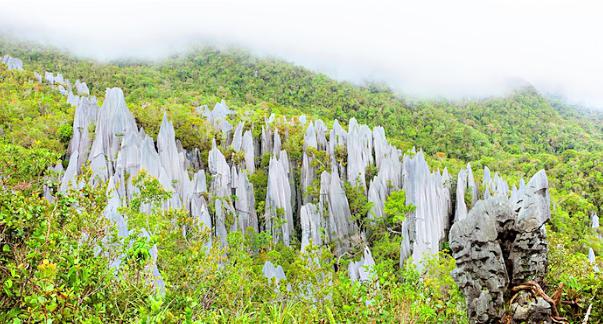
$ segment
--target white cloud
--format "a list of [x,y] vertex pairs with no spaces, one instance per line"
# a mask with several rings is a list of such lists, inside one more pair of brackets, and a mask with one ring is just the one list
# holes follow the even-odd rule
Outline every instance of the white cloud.
[[542,90],[559,92],[573,102],[603,107],[603,45],[600,34],[603,29],[603,5],[596,1],[522,0],[391,1],[383,0],[366,1],[268,0],[161,1],[121,0],[89,1],[0,0],[0,28],[14,35],[63,47],[81,55],[107,59],[129,56],[156,58],[184,48],[192,41],[203,41],[220,45],[234,45],[247,48],[258,54],[276,56],[328,74],[336,78],[360,82],[367,80],[386,82],[402,93],[413,96],[441,96],[453,98],[502,94],[514,80],[526,80]]

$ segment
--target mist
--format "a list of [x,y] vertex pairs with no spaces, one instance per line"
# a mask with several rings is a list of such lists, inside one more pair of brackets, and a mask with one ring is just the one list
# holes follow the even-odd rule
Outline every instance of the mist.
[[368,81],[385,83],[400,94],[414,98],[443,98],[456,99],[502,95],[520,84],[530,83],[543,92],[562,96],[569,102],[603,109],[603,44],[600,34],[603,30],[602,5],[595,1],[516,0],[398,1],[377,0],[373,1],[281,1],[271,0],[249,1],[226,0],[214,1],[157,0],[51,1],[1,1],[0,7],[0,31],[13,37],[63,48],[77,55],[104,61],[121,58],[159,59],[187,49],[192,43],[244,48],[257,55],[277,57],[326,74],[337,79],[362,84]]

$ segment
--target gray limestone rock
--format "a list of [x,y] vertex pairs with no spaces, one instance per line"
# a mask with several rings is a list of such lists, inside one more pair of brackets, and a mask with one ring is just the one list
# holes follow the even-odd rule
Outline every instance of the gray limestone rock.
[[547,254],[548,250],[544,228],[544,224],[550,219],[550,199],[548,189],[548,183],[545,171],[541,170],[532,177],[527,186],[521,201],[521,207],[518,212],[515,224],[515,229],[517,232],[513,245],[510,256],[511,261],[513,265],[512,282],[515,284],[533,280],[541,283],[546,272],[547,262]]
[[467,185],[467,174],[465,170],[461,169],[458,174],[457,180],[456,197],[456,205],[455,216],[454,220],[455,222],[459,221],[463,219],[467,216],[467,207],[465,201],[465,196]]
[[174,129],[172,125],[168,120],[165,114],[157,137],[157,146],[161,164],[166,172],[167,177],[172,184],[174,190],[182,200],[182,204],[186,204],[189,198],[192,194],[193,185],[186,168],[186,158],[182,151],[179,150],[176,142]]
[[233,139],[230,145],[232,146],[233,150],[238,151],[240,151],[242,147],[243,137],[243,131],[244,125],[243,123],[239,123],[235,129],[233,136]]
[[78,152],[76,151],[70,157],[68,166],[62,179],[60,189],[61,192],[65,192],[71,187],[76,189],[77,172],[78,156]]
[[327,143],[326,136],[327,128],[325,124],[322,120],[319,119],[314,122],[314,126],[316,135],[317,149],[322,150],[324,150],[323,151],[327,149]]
[[518,292],[510,309],[514,323],[552,323],[551,317],[552,313],[552,306],[540,296],[534,296],[530,291],[522,291]]
[[242,141],[241,149],[244,153],[245,164],[245,168],[249,174],[253,174],[255,171],[255,147],[251,131],[248,130],[244,133]]
[[384,216],[384,206],[388,196],[393,191],[400,189],[402,182],[402,163],[400,160],[401,152],[385,143],[386,144],[380,144],[382,153],[381,154],[377,175],[370,181],[368,195],[368,200],[373,203],[371,210],[368,215],[369,218],[379,218]]
[[89,90],[87,85],[85,82],[81,82],[78,78],[75,82],[75,87],[76,91],[79,96],[89,96]]
[[54,84],[54,78],[53,73],[47,72],[47,70],[44,74],[44,80],[50,84]]
[[14,58],[8,55],[4,55],[2,58],[2,63],[3,63],[8,66],[8,70],[23,70],[23,61],[17,58]]
[[[414,157],[404,156],[403,166],[404,188],[406,194],[407,204],[413,204],[417,209],[405,220],[409,232],[408,234],[414,263],[421,269],[423,257],[438,252],[440,245],[446,237],[446,230],[449,225],[449,218],[451,211],[451,200],[450,191],[446,185],[447,179],[442,177],[439,172],[431,173],[424,158],[423,153],[419,152]],[[401,255],[409,256],[402,251]],[[400,259],[402,264],[405,259]]]
[[228,116],[235,113],[231,110],[230,110],[224,101],[216,104],[213,110],[209,110],[206,106],[202,107],[198,107],[197,111],[201,112],[203,116],[207,118],[207,119],[215,128],[220,130],[226,134],[231,131],[233,127],[227,120]]
[[596,257],[593,249],[591,248],[589,248],[588,255],[588,259],[590,263],[593,267],[593,269],[595,272],[599,272],[599,269],[597,264],[596,263]]
[[318,208],[315,204],[307,203],[302,206],[300,212],[300,219],[302,234],[301,247],[301,251],[304,251],[308,245],[312,244],[314,246],[322,246],[322,237],[321,237],[324,226],[321,215]]
[[[533,176],[527,185],[520,183],[520,189],[514,189],[509,199],[505,191],[506,184],[498,180],[489,183],[484,196],[491,194],[489,199],[478,201],[465,218],[456,221],[450,231],[450,246],[458,267],[453,271],[453,277],[466,296],[470,321],[478,323],[494,322],[500,320],[509,289],[513,286],[530,281],[542,282],[546,273],[547,259],[547,246],[544,225],[550,218],[550,200],[548,190],[548,183],[545,172],[541,170]],[[551,322],[551,306],[539,297],[531,296],[529,292],[521,292],[514,298],[509,311],[514,321],[541,322]],[[487,168],[484,174],[490,174]],[[502,179],[496,175],[494,179]]]
[[[63,94],[67,96],[67,102],[71,105],[75,107],[77,107],[78,104],[80,100],[80,97],[76,95],[74,95],[71,91],[67,92],[65,90],[65,93],[62,92]],[[59,91],[61,90],[60,88]]]
[[327,151],[330,156],[331,160],[331,164],[337,168],[338,172],[344,179],[347,175],[347,169],[344,163],[340,163],[337,159],[337,154],[345,153],[347,159],[347,133],[341,126],[336,119],[333,124],[333,127],[330,133]]
[[63,74],[57,73],[53,78],[53,83],[56,84],[62,85],[65,84],[65,81],[62,75]]
[[279,155],[281,151],[281,147],[282,143],[281,141],[281,137],[278,132],[279,131],[275,131],[273,134],[273,138],[272,145],[273,145],[272,150],[272,155],[275,156]]
[[227,234],[226,229],[226,220],[227,214],[234,215],[234,209],[230,197],[232,193],[230,181],[231,181],[231,170],[224,157],[217,147],[216,143],[214,138],[212,145],[212,148],[209,153],[208,160],[209,171],[212,175],[211,193],[214,198],[215,216],[215,231],[224,246],[226,243],[226,238]]
[[349,276],[352,281],[368,282],[372,281],[376,279],[376,274],[374,268],[375,262],[368,246],[366,246],[363,252],[363,256],[360,261],[354,262],[353,260],[348,266],[348,272]]
[[[478,196],[478,191],[470,164],[467,164],[466,169],[461,169],[458,174],[457,180],[456,197],[456,205],[455,216],[454,220],[457,221],[466,217],[469,208],[473,206],[477,200]],[[467,204],[466,195],[470,195],[469,207]]]
[[34,71],[34,76],[36,80],[40,83],[44,82],[43,81],[43,78],[42,77],[39,73]]
[[234,226],[236,226],[235,230],[243,231],[244,232],[250,229],[255,232],[258,232],[258,220],[256,214],[254,192],[253,186],[249,181],[246,172],[239,172],[236,187],[236,197],[235,206],[238,216]]
[[350,121],[349,126],[347,140],[347,178],[350,183],[355,184],[361,184],[363,188],[366,188],[365,177],[365,173],[368,166],[373,163],[372,136],[371,130],[365,125],[359,125],[353,117]]
[[327,233],[330,241],[336,244],[335,254],[340,255],[346,252],[352,246],[352,242],[359,233],[357,227],[351,219],[351,214],[347,198],[344,191],[342,182],[334,169],[331,173],[325,172],[321,173],[320,203],[321,209],[327,216]]
[[269,165],[267,190],[265,204],[265,218],[266,230],[272,233],[275,242],[282,240],[284,244],[289,245],[293,234],[293,214],[291,196],[291,188],[289,180],[289,164],[288,159],[278,159],[271,157]]
[[312,158],[307,155],[305,150],[302,157],[301,179],[301,183],[303,198],[303,202],[306,203],[310,202],[312,197],[311,198],[308,192],[308,189],[314,181],[316,177],[314,169],[312,165]]
[[451,273],[459,287],[463,292],[467,302],[469,319],[473,323],[491,323],[501,319],[503,315],[504,297],[509,280],[501,248],[497,241],[496,218],[488,213],[490,201],[478,201],[475,206],[465,218],[454,223],[450,231],[450,246],[453,256],[456,260],[457,268]]
[[[165,295],[165,283],[160,272],[159,271],[157,265],[158,253],[158,249],[156,245],[154,245],[149,249],[149,253],[151,257],[149,263],[145,266],[145,271],[151,275],[151,281],[150,279],[151,284],[157,293],[161,295]],[[146,229],[143,228],[141,236],[150,241],[150,236]]]
[[266,261],[265,263],[262,271],[265,278],[266,277],[271,283],[273,280],[277,284],[281,281],[286,279],[283,269],[280,265],[276,266],[269,261]]
[[311,121],[306,129],[304,137],[304,151],[308,147],[317,148],[318,144],[317,143],[317,138],[316,131],[314,127],[314,123],[312,122]]

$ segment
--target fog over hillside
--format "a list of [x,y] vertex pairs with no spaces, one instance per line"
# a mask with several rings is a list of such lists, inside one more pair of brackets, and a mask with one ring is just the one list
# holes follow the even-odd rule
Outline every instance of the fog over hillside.
[[531,83],[544,92],[563,96],[574,103],[603,108],[603,43],[598,41],[603,22],[600,18],[602,5],[596,1],[440,1],[314,1],[240,1],[236,0],[195,2],[183,0],[169,1],[114,0],[94,1],[45,0],[4,1],[0,15],[0,32],[16,37],[61,47],[79,55],[105,60],[127,57],[158,58],[186,49],[190,44],[200,42],[216,46],[236,46],[251,50],[255,54],[278,57],[327,74],[338,79],[362,83],[366,81],[384,82],[404,95],[415,97],[440,97],[453,98],[498,95],[519,84]]

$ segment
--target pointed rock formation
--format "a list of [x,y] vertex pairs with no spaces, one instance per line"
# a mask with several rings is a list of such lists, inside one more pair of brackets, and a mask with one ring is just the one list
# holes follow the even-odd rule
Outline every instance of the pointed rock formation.
[[274,282],[278,285],[278,283],[282,280],[286,280],[286,277],[284,273],[283,269],[280,265],[278,266],[274,266],[270,261],[266,261],[262,270],[264,277],[266,277],[271,283],[274,278]]
[[20,59],[16,58],[14,58],[8,55],[4,55],[2,58],[1,62],[8,66],[8,70],[23,70],[23,63]]
[[209,170],[212,175],[212,179],[211,192],[214,199],[215,213],[215,226],[216,236],[218,236],[222,243],[222,245],[226,245],[226,238],[227,234],[226,229],[226,220],[227,214],[234,215],[234,209],[230,197],[232,193],[230,184],[231,178],[231,170],[224,157],[217,147],[215,139],[213,139],[212,148],[209,153],[208,162]]
[[293,233],[293,213],[291,199],[291,190],[288,172],[289,168],[288,164],[288,160],[278,159],[271,157],[269,165],[267,191],[265,205],[265,220],[266,230],[271,233],[275,242],[282,241],[286,245],[290,244]]
[[246,172],[240,172],[237,177],[236,190],[235,194],[237,198],[235,202],[235,207],[238,215],[237,220],[234,225],[236,227],[232,230],[238,230],[244,232],[250,229],[254,232],[258,232],[258,221],[256,213],[253,185],[249,181]]
[[463,292],[467,301],[469,320],[475,323],[485,323],[494,322],[502,318],[504,309],[504,297],[509,281],[502,250],[497,240],[498,235],[496,220],[488,211],[493,208],[494,200],[487,200],[478,202],[466,217],[454,223],[450,231],[450,247],[457,265],[452,274],[459,287]]
[[321,175],[320,202],[321,209],[327,216],[327,231],[330,241],[334,242],[336,246],[335,251],[335,255],[340,255],[346,252],[352,246],[352,242],[358,233],[357,227],[351,219],[351,214],[347,198],[344,191],[342,182],[339,177],[336,171],[329,173],[325,171]]
[[[496,322],[502,318],[506,303],[504,299],[511,285],[516,285],[530,281],[542,282],[546,273],[547,257],[547,247],[544,225],[550,218],[550,200],[548,190],[548,184],[545,172],[542,170],[534,175],[523,191],[521,197],[514,201],[500,191],[505,187],[500,183],[492,187],[494,196],[486,200],[478,201],[465,218],[456,221],[450,231],[450,246],[458,267],[453,271],[453,277],[466,296],[470,321],[478,323]],[[550,322],[551,312],[551,305],[539,296],[531,296],[525,291],[513,298],[510,308],[510,314],[514,321],[541,322]],[[490,193],[487,186],[486,193]]]
[[369,165],[373,164],[372,143],[372,131],[365,125],[359,125],[353,117],[350,121],[347,139],[347,180],[354,185],[359,184],[364,188],[366,188],[366,170]]
[[79,96],[89,96],[90,93],[87,85],[85,82],[81,82],[78,78],[75,83],[75,87],[76,91]]
[[308,203],[301,207],[300,215],[302,235],[301,246],[301,251],[305,251],[306,247],[311,244],[314,246],[322,246],[322,232],[325,227],[322,221],[322,216],[320,215],[318,207],[314,204]]
[[375,263],[369,248],[366,246],[363,252],[363,256],[360,261],[354,262],[353,260],[348,266],[348,272],[349,276],[352,281],[369,282],[376,279],[376,274],[374,269]]
[[[402,227],[409,231],[404,235],[401,250],[401,265],[407,257],[412,255],[414,263],[420,268],[422,267],[422,260],[424,256],[437,253],[441,243],[444,239],[448,225],[451,206],[450,191],[445,185],[446,180],[438,172],[434,173],[430,172],[422,152],[418,152],[414,157],[404,156],[403,168],[404,186],[407,204],[412,204],[417,208],[405,221],[407,225]],[[410,251],[406,250],[405,246],[411,246]]]

